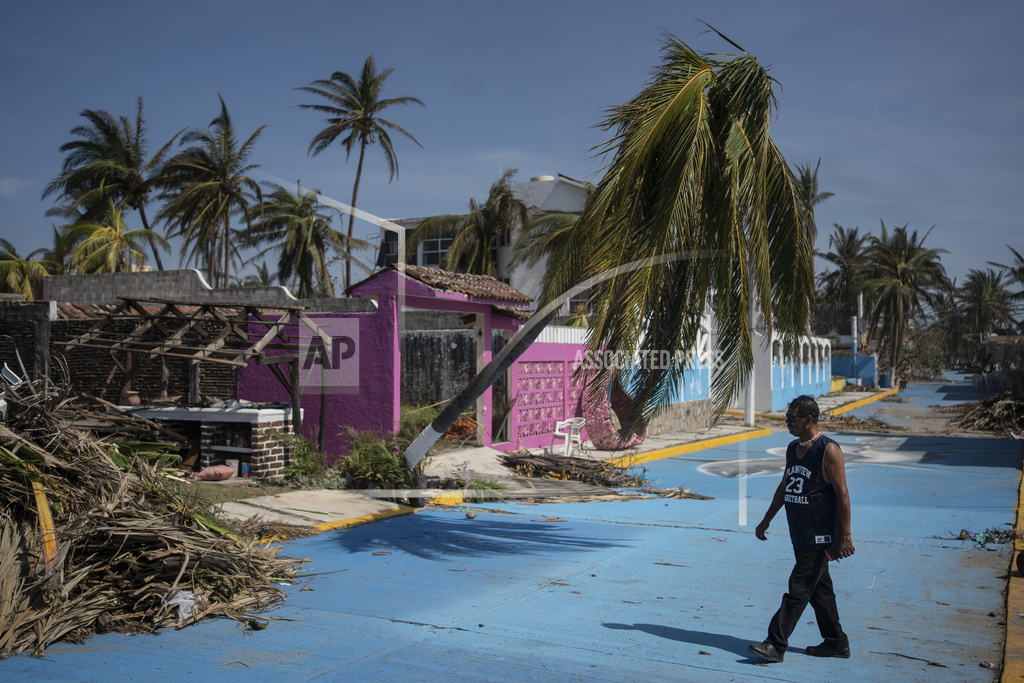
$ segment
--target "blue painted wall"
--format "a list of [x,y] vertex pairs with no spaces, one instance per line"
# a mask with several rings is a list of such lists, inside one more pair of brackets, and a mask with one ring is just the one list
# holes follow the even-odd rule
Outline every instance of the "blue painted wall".
[[860,354],[855,357],[851,355],[835,355],[832,359],[832,371],[835,375],[854,379],[860,378],[865,386],[874,386],[877,380],[877,364],[874,356]]

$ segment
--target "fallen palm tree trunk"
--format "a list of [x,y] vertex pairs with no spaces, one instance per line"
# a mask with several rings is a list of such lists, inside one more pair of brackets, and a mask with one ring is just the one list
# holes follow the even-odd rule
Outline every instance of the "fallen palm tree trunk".
[[615,466],[607,462],[583,458],[533,454],[526,450],[514,453],[507,453],[501,457],[502,464],[510,468],[513,474],[524,477],[542,477],[573,480],[605,487],[625,487],[636,486],[640,484],[642,476],[628,473],[631,468]]

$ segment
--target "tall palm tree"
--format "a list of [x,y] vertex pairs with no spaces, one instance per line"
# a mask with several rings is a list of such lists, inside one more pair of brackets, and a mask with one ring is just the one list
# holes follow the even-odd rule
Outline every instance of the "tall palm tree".
[[1011,294],[1008,290],[1004,278],[1005,271],[996,271],[990,268],[983,270],[971,269],[962,288],[956,293],[974,341],[1002,329],[1015,327],[1014,311]]
[[924,303],[933,304],[934,292],[943,289],[948,282],[941,261],[941,253],[948,253],[945,249],[924,247],[924,242],[931,230],[919,239],[917,231],[909,233],[906,226],[896,228],[890,233],[882,221],[880,237],[869,236],[870,243],[865,253],[871,275],[864,283],[865,290],[872,296],[874,303],[871,313],[871,326],[875,327],[882,321],[880,344],[889,351],[889,371],[894,374],[899,366],[900,354],[909,323],[915,315],[922,312]]
[[835,194],[831,192],[819,192],[819,185],[817,176],[821,161],[820,157],[817,164],[812,170],[809,164],[797,166],[797,176],[801,195],[810,211],[812,220],[810,225],[812,232],[810,236],[812,244],[815,242],[817,234],[816,224],[814,220],[814,208]]
[[818,280],[824,292],[824,299],[827,303],[844,304],[852,304],[857,294],[862,288],[862,284],[865,274],[865,262],[864,253],[868,235],[859,235],[859,228],[847,229],[838,224],[834,224],[834,230],[829,239],[830,252],[817,254],[835,266],[834,270],[822,274]]
[[[353,188],[351,206],[356,208],[366,149],[370,144],[379,144],[389,169],[389,183],[398,173],[398,165],[389,131],[397,132],[422,147],[414,137],[398,125],[382,117],[384,110],[395,105],[416,104],[426,106],[418,99],[410,96],[382,99],[382,93],[385,82],[392,72],[392,67],[378,72],[372,54],[366,60],[358,79],[342,71],[335,71],[329,79],[320,79],[297,89],[324,98],[325,103],[298,105],[304,109],[310,109],[326,114],[326,126],[313,137],[308,151],[314,157],[343,135],[340,144],[345,148],[347,161],[356,145],[359,150],[358,164]],[[345,264],[345,289],[351,285],[351,257]],[[354,215],[350,214],[347,233],[349,240],[353,239]]]
[[151,237],[157,240],[157,244],[167,247],[166,239],[144,229],[129,230],[125,223],[122,208],[115,203],[113,199],[109,199],[108,213],[103,221],[83,221],[66,227],[69,240],[74,246],[71,252],[71,264],[74,269],[83,273],[111,273],[131,271],[145,261],[144,244]]
[[322,212],[318,201],[319,191],[303,192],[300,185],[294,194],[280,185],[272,185],[273,190],[266,197],[262,205],[262,217],[242,233],[244,242],[251,246],[271,245],[261,255],[272,249],[279,249],[277,275],[279,282],[285,283],[294,276],[298,282],[298,298],[310,298],[318,291],[330,298],[334,298],[335,292],[332,280],[329,274],[327,252],[334,247],[350,258],[352,249],[368,248],[368,243],[355,239],[351,245],[347,236],[331,226],[331,216]]
[[23,258],[11,243],[0,237],[0,292],[19,294],[24,295],[28,301],[34,300],[43,280],[47,275],[59,272],[59,265],[38,256],[44,255],[44,250],[38,249]]
[[933,319],[932,324],[938,328],[941,341],[942,353],[954,364],[962,359],[963,351],[972,344],[972,336],[959,297],[959,289],[955,278],[946,282],[944,286],[933,292],[930,303]]
[[55,194],[64,200],[61,205],[51,210],[48,215],[74,216],[88,221],[100,221],[108,210],[108,199],[113,198],[118,206],[125,206],[138,212],[157,267],[163,269],[159,248],[162,242],[151,228],[145,211],[152,190],[159,181],[159,170],[165,156],[177,138],[177,134],[147,160],[147,129],[143,113],[143,98],[139,96],[134,122],[126,116],[116,118],[105,110],[84,109],[79,115],[88,122],[72,129],[71,134],[80,137],[61,146],[60,151],[66,154],[61,173],[44,189],[43,198]]
[[[675,37],[666,36],[662,63],[646,87],[629,102],[611,109],[601,125],[614,133],[600,150],[614,155],[568,242],[553,255],[544,282],[543,301],[549,301],[594,274],[625,269],[595,295],[589,340],[592,349],[607,348],[622,351],[695,348],[705,311],[710,309],[717,320],[720,357],[714,373],[712,391],[716,407],[725,407],[753,368],[753,303],[760,312],[760,322],[767,335],[777,330],[790,344],[805,331],[814,287],[813,246],[809,238],[810,215],[792,171],[770,137],[769,128],[774,102],[773,81],[754,57],[720,33],[742,55],[700,54]],[[683,368],[640,368],[634,375],[635,409],[623,426],[635,430],[666,402],[683,377]]]
[[167,200],[158,216],[168,226],[169,234],[181,237],[188,251],[187,260],[205,266],[212,286],[228,286],[230,279],[230,267],[235,254],[231,216],[242,216],[248,225],[251,221],[251,206],[263,199],[259,183],[245,175],[259,166],[248,163],[256,141],[266,126],[260,126],[243,142],[239,142],[234,126],[223,98],[219,96],[221,111],[206,129],[192,129],[182,136],[181,145],[192,145],[170,158],[162,170],[161,199]]
[[525,225],[530,218],[526,204],[512,195],[511,180],[517,169],[509,169],[491,187],[487,200],[479,205],[474,198],[469,201],[469,213],[432,216],[419,225],[406,241],[407,254],[413,254],[422,240],[449,237],[453,240],[442,259],[441,267],[446,270],[494,276],[494,257],[498,237],[513,230],[516,225]]

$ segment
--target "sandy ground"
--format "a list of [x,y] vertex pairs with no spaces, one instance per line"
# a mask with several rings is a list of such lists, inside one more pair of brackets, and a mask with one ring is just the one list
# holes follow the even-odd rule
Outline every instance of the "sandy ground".
[[940,406],[936,405],[924,406],[910,403],[898,395],[876,402],[870,418],[865,419],[843,415],[827,420],[828,430],[836,431],[866,432],[917,435],[951,435],[972,438],[992,438],[993,434],[988,432],[965,430],[949,423],[967,410],[966,406]]

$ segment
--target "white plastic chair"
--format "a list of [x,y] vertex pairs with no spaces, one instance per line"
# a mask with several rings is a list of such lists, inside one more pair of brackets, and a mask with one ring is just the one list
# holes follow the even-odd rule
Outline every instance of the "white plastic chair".
[[555,441],[560,438],[564,440],[564,453],[565,457],[569,457],[571,449],[573,443],[576,443],[582,450],[582,439],[580,433],[586,422],[585,418],[581,417],[574,417],[568,419],[556,422],[555,429],[552,438],[550,450],[554,454]]
[[7,363],[5,362],[2,369],[0,369],[0,376],[2,376],[4,381],[13,388],[17,388],[23,381],[14,371],[10,369]]

